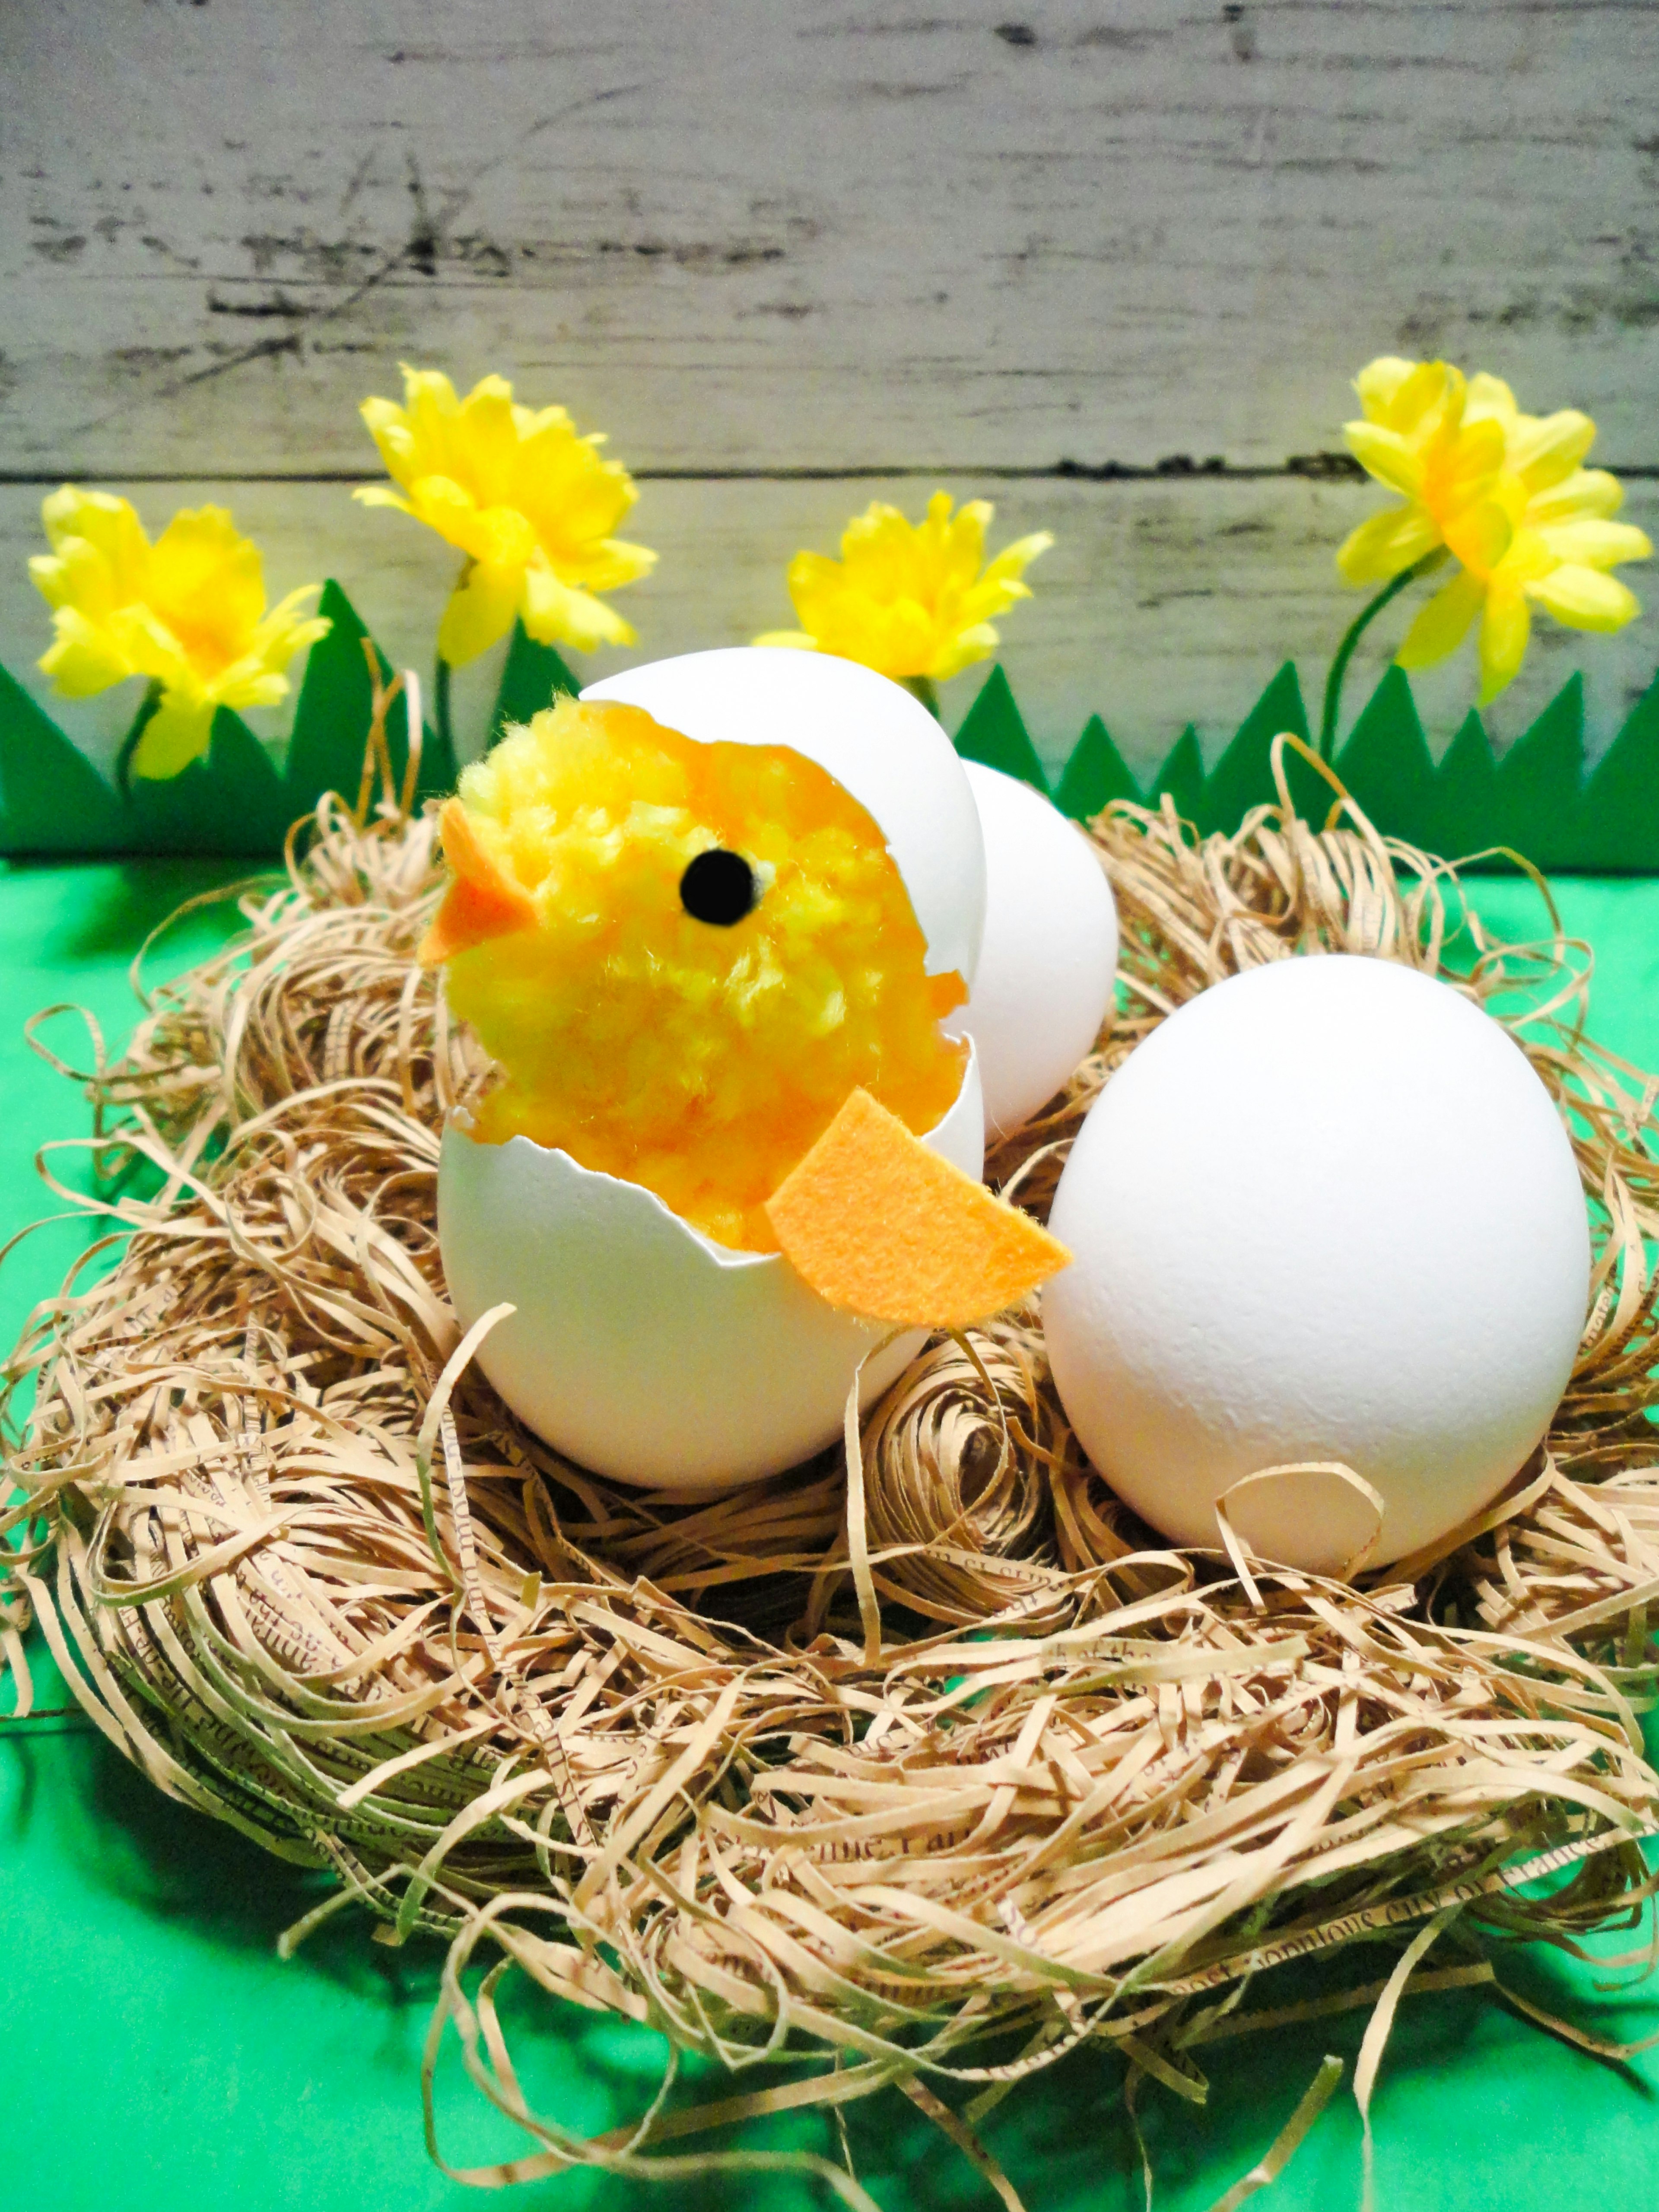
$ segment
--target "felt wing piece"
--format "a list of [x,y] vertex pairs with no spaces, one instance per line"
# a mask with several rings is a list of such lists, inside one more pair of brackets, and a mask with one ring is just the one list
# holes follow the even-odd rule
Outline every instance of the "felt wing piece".
[[900,1121],[863,1090],[857,1090],[768,1203],[766,1212],[784,1254],[811,1287],[832,1305],[869,1318],[908,1327],[958,1328],[1013,1304],[1069,1263],[1071,1255],[1046,1230],[925,1146]]
[[416,955],[422,965],[433,968],[488,939],[531,927],[538,917],[529,895],[506,873],[485,849],[461,800],[453,798],[445,804],[440,817],[443,849],[453,874],[442,903]]

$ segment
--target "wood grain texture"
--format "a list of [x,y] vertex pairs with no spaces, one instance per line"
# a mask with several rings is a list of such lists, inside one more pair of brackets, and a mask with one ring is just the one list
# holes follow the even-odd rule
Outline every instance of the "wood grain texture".
[[[1063,758],[1090,713],[1100,711],[1134,767],[1154,767],[1190,719],[1212,760],[1285,658],[1297,659],[1310,690],[1322,681],[1332,649],[1362,599],[1337,578],[1332,552],[1352,524],[1383,499],[1376,487],[1269,478],[1263,481],[1000,484],[992,541],[1048,526],[1058,543],[1030,573],[1035,596],[1002,619],[1003,661],[1046,760]],[[833,549],[844,519],[872,495],[891,496],[918,514],[925,485],[845,481],[653,483],[644,487],[629,532],[662,553],[656,574],[615,599],[639,631],[638,648],[572,659],[586,678],[635,659],[737,642],[792,620],[782,571],[798,545]],[[271,595],[333,573],[395,660],[428,667],[438,615],[455,576],[453,550],[409,519],[356,506],[343,484],[125,483],[112,478],[155,527],[179,505],[219,499],[264,548]],[[1645,617],[1616,637],[1589,639],[1540,619],[1524,673],[1486,718],[1500,740],[1516,736],[1577,665],[1586,671],[1592,748],[1605,744],[1654,672],[1653,622]],[[137,705],[137,684],[86,702],[55,701],[32,664],[49,637],[47,613],[26,577],[26,555],[40,548],[38,489],[0,485],[0,655],[70,733],[106,755]],[[1477,685],[1470,648],[1413,681],[1435,750],[1449,741]],[[481,733],[500,663],[495,655],[460,673],[456,688],[462,735]],[[1358,659],[1347,694],[1351,717],[1368,694],[1405,624],[1382,620],[1377,648]],[[1659,483],[1633,485],[1628,514],[1659,538]],[[959,720],[985,672],[975,670],[945,688],[946,720]],[[274,714],[248,718],[268,732],[285,726]],[[963,496],[981,485],[946,477],[945,485]]]
[[1615,464],[1659,460],[1650,404],[1659,360],[1659,8],[1613,0],[1408,5],[1310,0],[1188,9],[1164,0],[1018,0],[948,11],[822,0],[384,1],[15,2],[0,16],[6,83],[4,465],[64,471],[251,472],[361,465],[357,398],[391,386],[399,356],[442,362],[463,378],[500,367],[610,429],[630,465],[694,468],[1149,462],[1175,452],[1259,467],[1336,444],[1353,368],[1376,351],[1442,352],[1512,374],[1529,402],[1589,406]]
[[[1007,530],[1053,526],[1060,541],[1006,627],[1008,667],[1051,759],[1097,708],[1144,765],[1190,717],[1212,746],[1283,658],[1322,665],[1353,601],[1332,579],[1330,550],[1380,494],[1286,472],[1292,458],[1336,448],[1355,366],[1379,349],[1438,352],[1510,375],[1527,405],[1590,407],[1611,465],[1659,472],[1659,7],[1601,0],[1174,5],[1174,0],[1019,0],[944,11],[847,0],[17,0],[0,12],[0,657],[21,674],[40,648],[40,617],[16,560],[34,547],[39,487],[67,477],[140,489],[146,514],[220,495],[268,547],[273,586],[337,572],[396,652],[425,656],[451,557],[412,526],[353,509],[343,486],[376,470],[356,402],[397,388],[399,358],[514,375],[525,398],[562,400],[643,476],[636,534],[664,552],[659,576],[624,599],[650,651],[744,636],[789,619],[780,574],[797,544],[832,548],[844,519],[879,491],[918,512],[933,481],[998,496]],[[1573,664],[1590,672],[1592,742],[1603,744],[1659,656],[1652,612],[1611,644],[1548,631],[1494,723],[1510,733]],[[1474,690],[1462,660],[1424,687],[1441,738]],[[1041,471],[1151,469],[1174,456],[1196,472],[1098,483]],[[65,719],[112,728],[125,694]],[[1636,481],[1630,513],[1652,526],[1655,484]]]

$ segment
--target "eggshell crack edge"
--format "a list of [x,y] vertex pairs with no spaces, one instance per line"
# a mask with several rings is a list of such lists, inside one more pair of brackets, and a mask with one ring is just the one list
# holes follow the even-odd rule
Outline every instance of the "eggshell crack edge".
[[[485,1339],[477,1363],[509,1407],[557,1450],[599,1474],[645,1487],[712,1493],[763,1479],[810,1458],[839,1435],[854,1372],[886,1334],[881,1326],[835,1310],[806,1285],[783,1256],[724,1248],[675,1214],[655,1194],[517,1135],[499,1146],[477,1142],[459,1110],[443,1132],[438,1180],[439,1237],[450,1294],[463,1329],[504,1299],[518,1309]],[[977,1179],[983,1168],[983,1105],[976,1055],[971,1051],[955,1103],[922,1142]],[[925,1340],[927,1331],[906,1331],[868,1361],[860,1401],[866,1405],[895,1379]],[[558,1347],[556,1372],[544,1353]]]

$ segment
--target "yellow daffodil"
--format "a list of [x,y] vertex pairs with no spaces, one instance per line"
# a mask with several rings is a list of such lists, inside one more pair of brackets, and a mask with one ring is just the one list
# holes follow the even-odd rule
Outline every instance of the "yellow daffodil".
[[971,501],[953,516],[951,495],[940,490],[932,497],[925,521],[913,526],[898,508],[877,501],[848,525],[841,542],[841,562],[809,551],[799,551],[790,563],[787,581],[802,629],[764,634],[755,642],[815,649],[862,663],[900,681],[939,683],[989,655],[1000,641],[992,620],[1031,592],[1021,579],[1025,567],[1054,544],[1049,532],[1035,532],[1011,544],[984,566],[985,535],[995,511],[987,501]]
[[599,459],[600,434],[579,435],[562,406],[533,410],[514,401],[511,384],[499,376],[485,377],[463,400],[447,375],[404,367],[404,404],[371,397],[360,410],[397,487],[364,487],[354,495],[366,505],[398,508],[427,524],[467,556],[466,566],[441,619],[439,656],[453,666],[469,662],[506,634],[518,617],[532,639],[589,651],[601,644],[631,644],[635,632],[597,595],[649,574],[658,556],[611,535],[638,496],[632,479],[621,464]]
[[1525,658],[1534,605],[1579,629],[1614,632],[1640,611],[1635,595],[1607,571],[1622,562],[1650,556],[1651,543],[1641,530],[1613,520],[1624,495],[1614,476],[1581,466],[1596,434],[1591,419],[1571,409],[1540,419],[1520,412],[1509,386],[1486,374],[1467,380],[1446,363],[1376,360],[1356,380],[1364,418],[1345,426],[1350,447],[1369,473],[1402,495],[1406,503],[1370,519],[1352,533],[1337,556],[1343,573],[1354,584],[1386,582],[1437,551],[1455,557],[1460,570],[1419,611],[1395,657],[1407,668],[1425,667],[1454,652],[1479,617],[1483,706],[1512,681]]
[[259,550],[236,532],[229,512],[212,506],[177,513],[153,545],[129,501],[66,485],[46,499],[41,514],[52,551],[30,560],[31,576],[53,611],[56,641],[38,664],[64,696],[88,697],[137,674],[159,685],[159,704],[145,725],[130,765],[134,775],[154,779],[171,778],[208,750],[214,715],[220,705],[242,708],[276,704],[289,690],[284,670],[296,652],[327,633],[329,622],[302,611],[319,586],[301,587],[268,611]]

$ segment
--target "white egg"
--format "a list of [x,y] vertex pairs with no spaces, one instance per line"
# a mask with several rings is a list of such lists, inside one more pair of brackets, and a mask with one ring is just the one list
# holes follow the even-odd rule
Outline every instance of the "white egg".
[[987,880],[985,931],[969,1006],[950,1024],[957,1033],[971,1035],[978,1048],[988,1140],[1016,1130],[1060,1088],[1093,1046],[1111,1006],[1118,947],[1116,908],[1108,879],[1084,833],[1031,786],[977,763],[964,763],[979,816],[985,850]]
[[[1380,1492],[1385,1510],[1370,1564],[1389,1562],[1440,1538],[1486,1504],[1522,1467],[1546,1431],[1571,1372],[1586,1313],[1591,1259],[1587,1212],[1570,1142],[1549,1095],[1510,1036],[1451,986],[1382,959],[1291,957],[1210,988],[1158,1027],[1113,1079],[1081,1129],[1056,1194],[1051,1225],[1075,1256],[1044,1293],[1044,1320],[1055,1383],[1081,1443],[1109,1483],[1152,1526],[1182,1545],[1216,1545],[1215,1500],[1252,1471],[1307,1462],[1345,1463]],[[1340,1478],[1287,1474],[1237,1494],[1229,1515],[1261,1555],[1317,1571],[1339,1571],[1376,1528],[1376,1510]]]
[[[580,1464],[623,1482],[709,1492],[765,1477],[807,1458],[841,1435],[847,1397],[859,1364],[889,1332],[831,1308],[805,1284],[783,1256],[735,1251],[711,1241],[641,1187],[595,1172],[520,1135],[498,1146],[477,1142],[459,1115],[444,1131],[439,1176],[439,1231],[449,1291],[464,1328],[504,1300],[518,1309],[486,1337],[477,1361],[506,1403],[536,1432]],[[982,1169],[982,1103],[972,1056],[955,1106],[924,1142],[976,1178]],[[868,1364],[860,1382],[864,1404],[896,1378],[922,1344],[926,1332],[908,1332]]]
[[884,835],[927,945],[927,973],[957,972],[973,984],[985,919],[985,865],[980,820],[964,768],[936,719],[899,684],[853,661],[794,648],[745,647],[715,649],[643,665],[594,683],[580,695],[586,700],[617,702],[642,708],[664,726],[696,741],[788,746],[826,769],[867,811]]
[[[860,1364],[889,1332],[834,1309],[811,1291],[781,1255],[732,1250],[703,1236],[644,1188],[593,1171],[520,1135],[496,1146],[476,1140],[459,1115],[445,1130],[439,1174],[439,1236],[450,1295],[465,1328],[504,1301],[517,1310],[486,1338],[478,1363],[505,1401],[528,1425],[569,1457],[612,1479],[654,1486],[708,1491],[763,1478],[808,1458],[841,1434],[846,1400]],[[927,940],[927,970],[973,978],[984,921],[985,872],[978,814],[963,765],[935,719],[901,687],[850,661],[785,648],[743,647],[702,653],[631,670],[588,688],[584,698],[635,705],[692,740],[790,746],[826,769],[865,807],[884,835]],[[983,1164],[983,1107],[976,1059],[971,1054],[955,1104],[925,1142],[977,1178]],[[910,1331],[869,1363],[860,1386],[865,1403],[896,1376],[924,1339]]]

